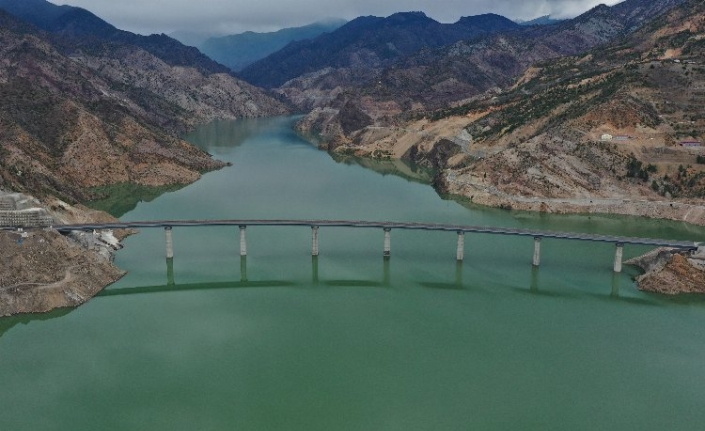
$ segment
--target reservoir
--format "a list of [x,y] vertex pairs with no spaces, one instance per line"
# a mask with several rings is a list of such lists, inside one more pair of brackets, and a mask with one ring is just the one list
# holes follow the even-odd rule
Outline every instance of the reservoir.
[[[457,265],[455,232],[391,231],[391,259],[383,260],[383,231],[375,229],[321,228],[319,259],[311,259],[311,228],[250,226],[247,230],[247,259],[240,259],[238,228],[173,228],[174,260],[166,261],[163,229],[146,229],[127,239],[115,262],[130,273],[81,308],[42,315],[0,319],[0,430],[404,430],[693,430],[705,424],[705,301],[697,297],[671,298],[638,292],[632,279],[639,271],[628,266],[619,276],[611,272],[615,245],[543,239],[541,269],[532,269],[533,238],[466,234],[464,263]],[[186,137],[231,166],[208,174],[193,185],[159,194],[133,190],[122,199],[100,203],[126,220],[192,219],[332,219],[450,223],[705,241],[705,230],[680,223],[623,217],[542,215],[483,208],[441,198],[426,182],[431,174],[399,162],[336,160],[293,132],[294,117],[210,123]],[[625,259],[644,253],[648,248],[626,246]]]

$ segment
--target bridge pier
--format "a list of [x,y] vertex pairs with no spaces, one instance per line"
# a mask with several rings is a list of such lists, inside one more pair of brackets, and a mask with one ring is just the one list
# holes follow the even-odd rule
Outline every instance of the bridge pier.
[[170,259],[174,257],[173,246],[172,231],[172,227],[170,226],[166,226],[165,229],[166,252],[166,259]]
[[541,244],[542,238],[540,237],[535,237],[534,240],[534,247],[533,262],[533,266],[537,267],[540,266],[541,254]]
[[385,258],[389,258],[391,253],[391,228],[384,228],[384,244],[383,255]]
[[317,257],[319,254],[319,244],[318,235],[319,227],[317,226],[312,226],[312,256]]
[[246,256],[247,254],[246,232],[246,227],[245,225],[241,225],[239,226],[240,232],[240,256]]
[[617,243],[616,246],[616,250],[614,264],[614,272],[619,274],[622,270],[623,249],[624,245],[623,243]]
[[463,231],[458,231],[457,247],[456,260],[460,262],[464,261],[464,235],[465,235]]

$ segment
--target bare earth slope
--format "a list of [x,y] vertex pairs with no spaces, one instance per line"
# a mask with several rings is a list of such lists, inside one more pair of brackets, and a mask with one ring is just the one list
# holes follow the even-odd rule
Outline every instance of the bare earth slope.
[[68,57],[59,50],[48,35],[0,10],[0,185],[38,195],[55,195],[70,201],[81,201],[92,197],[89,188],[126,182],[154,186],[189,183],[199,178],[201,172],[222,167],[221,163],[175,136],[198,124],[218,118],[272,115],[287,112],[282,105],[250,86],[226,74],[218,73],[207,75],[197,67],[171,66],[137,46],[122,46],[110,51],[102,45],[89,53],[80,50]]
[[[33,205],[42,206],[54,216],[54,223],[107,219],[108,215],[75,204],[97,197],[96,187],[127,183],[148,186],[161,186],[186,184],[197,180],[202,172],[225,166],[205,152],[178,138],[180,134],[197,124],[216,119],[286,114],[287,108],[258,89],[221,71],[222,67],[165,37],[140,37],[119,31],[86,11],[70,11],[56,33],[47,33],[0,10],[0,198],[3,191],[21,192],[40,198]],[[0,315],[47,311],[53,308],[79,305],[121,276],[122,272],[111,263],[111,249],[120,246],[109,232],[77,233],[65,236],[49,229],[29,232],[0,232]],[[77,33],[107,28],[117,40]],[[9,225],[14,226],[13,217],[0,214]],[[5,203],[0,199],[0,213],[6,213]],[[32,0],[35,5],[46,6],[47,2]],[[22,200],[34,202],[28,195]]]
[[[705,224],[705,165],[697,163],[705,157],[704,147],[681,144],[688,141],[701,142],[704,136],[705,120],[701,114],[704,100],[705,70],[702,64],[705,7],[702,2],[688,1],[627,38],[579,56],[567,57],[536,63],[511,87],[457,106],[437,111],[423,118],[382,126],[371,122],[350,134],[340,129],[340,117],[344,110],[312,113],[305,127],[324,127],[332,133],[331,148],[341,152],[388,157],[405,157],[440,168],[435,184],[440,192],[465,196],[477,203],[508,208],[556,212],[590,212],[630,214],[687,221],[696,224]],[[437,151],[439,144],[447,148]]]
[[[112,253],[120,247],[118,240],[131,232],[115,232],[87,233],[75,232],[69,235],[63,235],[52,229],[25,231],[0,231],[0,316],[33,312],[43,312],[58,308],[76,306],[86,302],[106,285],[119,279],[125,273],[112,264]],[[10,194],[0,191],[0,204],[3,208],[0,214],[0,224],[5,222],[6,215],[14,199],[21,202],[21,209],[30,208],[37,209],[57,223],[107,222],[114,219],[106,214],[79,206],[74,206],[50,197],[43,202],[25,195]]]

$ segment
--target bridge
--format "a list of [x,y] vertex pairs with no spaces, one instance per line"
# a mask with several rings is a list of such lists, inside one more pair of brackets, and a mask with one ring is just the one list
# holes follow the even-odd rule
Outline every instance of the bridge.
[[[390,222],[343,220],[286,220],[241,219],[237,220],[170,220],[58,225],[49,227],[60,232],[79,231],[96,231],[108,229],[133,229],[160,228],[165,230],[166,252],[167,259],[173,258],[174,254],[172,228],[214,227],[238,227],[240,234],[240,256],[247,256],[246,227],[268,226],[309,227],[312,231],[312,256],[319,256],[319,245],[318,236],[320,228],[342,228],[379,229],[383,231],[383,255],[386,260],[391,256],[391,230],[411,230],[457,232],[456,260],[460,262],[464,260],[464,239],[466,234],[471,233],[530,237],[534,238],[533,266],[539,267],[541,259],[541,241],[545,238],[553,239],[598,242],[615,244],[614,272],[622,272],[623,248],[625,244],[672,248],[677,250],[692,253],[700,250],[698,254],[705,252],[702,244],[691,241],[683,241],[577,233],[495,227],[413,222]],[[2,230],[18,229],[18,227],[0,227]]]

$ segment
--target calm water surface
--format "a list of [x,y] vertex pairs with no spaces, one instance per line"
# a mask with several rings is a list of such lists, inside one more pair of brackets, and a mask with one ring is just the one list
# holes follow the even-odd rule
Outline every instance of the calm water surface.
[[[610,272],[615,246],[544,240],[541,270],[531,270],[532,239],[467,234],[465,263],[455,265],[455,233],[392,231],[392,260],[382,260],[382,231],[320,228],[320,259],[312,261],[310,228],[248,228],[248,259],[240,260],[237,228],[174,228],[175,259],[165,261],[163,230],[146,230],[128,239],[115,262],[130,273],[82,308],[36,317],[0,319],[0,430],[567,430],[694,430],[705,424],[705,302],[695,298],[674,300],[638,292],[630,278],[638,273],[631,267],[617,277]],[[560,217],[466,207],[439,197],[429,186],[390,174],[390,164],[337,163],[292,132],[292,118],[213,123],[187,137],[232,166],[206,175],[195,184],[136,205],[122,220],[222,218],[304,218],[447,222],[698,240],[705,240],[704,230],[680,224],[639,219],[577,216]],[[627,258],[643,252],[644,248],[626,247]],[[414,168],[403,167],[407,179]]]

